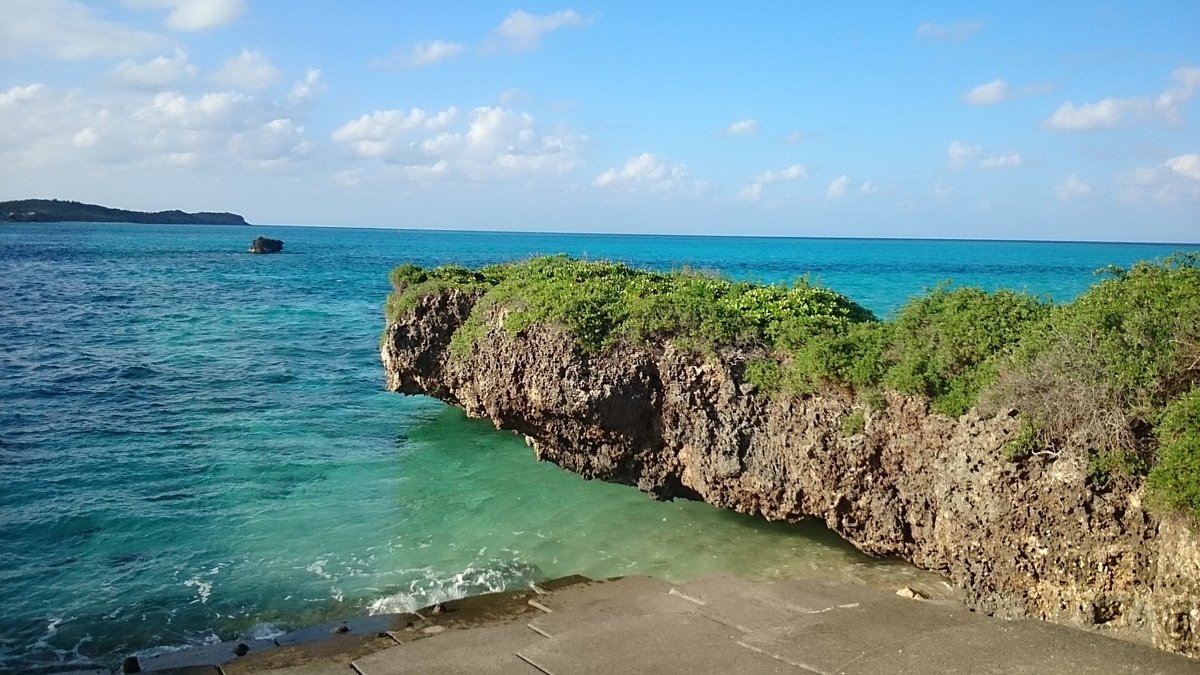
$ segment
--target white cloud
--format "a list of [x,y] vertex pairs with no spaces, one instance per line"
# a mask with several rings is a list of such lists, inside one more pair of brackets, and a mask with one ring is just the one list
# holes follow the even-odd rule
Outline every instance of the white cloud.
[[406,69],[411,69],[429,66],[458,56],[464,52],[466,48],[460,43],[438,40],[421,42],[405,50],[399,50],[389,58],[381,62],[381,65]]
[[0,163],[13,169],[63,167],[87,169],[118,166],[133,166],[156,169],[204,166],[226,167],[235,162],[250,168],[264,168],[305,156],[314,149],[303,129],[278,106],[240,92],[213,92],[193,97],[168,91],[152,95],[135,93],[116,98],[77,91],[57,91],[43,85],[28,85],[0,93]]
[[255,90],[269,87],[278,81],[283,75],[270,62],[267,58],[257,51],[244,50],[236,56],[228,58],[224,61],[221,68],[211,76],[212,81],[222,86],[241,89]]
[[963,100],[969,104],[979,106],[994,105],[1009,99],[1012,94],[1011,87],[1002,79],[998,78],[990,82],[976,86],[963,95]]
[[515,10],[509,14],[495,31],[496,35],[513,51],[532,51],[538,47],[542,38],[547,34],[564,27],[582,28],[591,24],[593,20],[582,16],[573,10],[566,10],[550,14],[542,15],[531,14],[523,10]]
[[0,94],[0,108],[9,107],[21,102],[33,100],[48,91],[48,87],[40,83],[13,87],[7,91]]
[[173,91],[156,94],[151,102],[136,109],[133,113],[134,120],[148,124],[152,127],[182,129],[190,131],[211,130],[233,131],[258,123],[264,113],[254,97],[238,92],[210,92],[193,99]]
[[962,168],[970,161],[979,156],[984,152],[982,146],[967,144],[957,140],[950,143],[947,149],[947,162],[949,167],[953,169],[958,169]]
[[[458,110],[452,107],[437,113],[430,113],[421,109],[377,111],[346,123],[333,132],[332,139],[348,148],[356,158],[381,160],[389,166],[376,174],[407,180],[466,180],[483,181],[530,173],[565,173],[577,166],[585,141],[583,137],[562,133],[543,133],[538,129],[532,116],[499,107],[479,107],[472,111],[465,129],[453,129],[459,120]],[[365,179],[364,174],[348,174],[360,182]]]
[[395,153],[398,149],[410,146],[409,132],[420,130],[428,132],[441,131],[457,120],[458,108],[451,107],[436,114],[431,114],[422,109],[414,108],[407,112],[400,110],[378,110],[346,123],[333,132],[332,140],[349,146],[355,155],[364,158],[384,157]]
[[321,78],[321,70],[309,67],[304,78],[294,83],[288,94],[288,101],[290,105],[295,106],[304,104],[324,88]]
[[785,137],[785,142],[791,144],[798,143],[807,139],[807,135],[804,131],[798,130],[792,132]]
[[124,5],[139,9],[167,9],[168,13],[165,24],[172,31],[191,32],[202,31],[233,22],[246,10],[245,0],[123,0]]
[[1107,98],[1095,103],[1088,103],[1078,106],[1069,101],[1064,103],[1044,122],[1047,127],[1058,130],[1067,131],[1088,130],[1115,127],[1130,108],[1137,105],[1136,100]]
[[809,169],[803,165],[795,164],[783,169],[767,171],[755,178],[753,182],[760,183],[775,183],[807,180],[809,176]]
[[724,131],[725,135],[733,137],[738,136],[747,136],[757,134],[759,130],[759,124],[757,120],[749,119],[743,119],[731,123]]
[[825,195],[829,199],[836,200],[844,197],[849,186],[849,177],[844,174],[832,180]]
[[745,186],[740,190],[737,196],[739,200],[750,202],[758,202],[762,196],[763,185],[759,183],[753,183]]
[[864,182],[859,186],[858,191],[860,194],[867,195],[878,193],[878,188],[874,182],[869,180]]
[[1113,128],[1130,121],[1158,120],[1170,124],[1181,124],[1183,107],[1200,89],[1200,66],[1183,66],[1172,71],[1172,79],[1176,84],[1154,97],[1109,97],[1096,102],[1077,105],[1070,101],[1062,103],[1051,116],[1043,122],[1046,127],[1061,131],[1082,131]]
[[965,40],[981,30],[986,24],[980,20],[969,20],[946,24],[930,22],[925,22],[919,25],[916,32],[919,37],[926,40],[933,41],[957,43]]
[[1168,168],[1178,174],[1196,181],[1200,181],[1200,154],[1185,154],[1169,159],[1163,164]]
[[28,54],[63,60],[78,60],[132,56],[165,46],[164,37],[98,18],[92,8],[74,0],[5,0],[2,8],[3,18],[0,22],[0,60],[13,60]]
[[592,183],[599,188],[624,188],[632,191],[645,190],[668,194],[684,191],[689,186],[689,172],[685,164],[671,164],[659,159],[654,153],[643,153],[627,160],[622,167],[609,169],[600,174]]
[[1065,178],[1055,189],[1055,193],[1057,198],[1065,201],[1087,197],[1093,193],[1093,187],[1081,179],[1076,174],[1072,173]]
[[234,134],[231,140],[231,145],[234,155],[244,162],[257,168],[267,169],[280,167],[312,155],[315,145],[306,137],[304,128],[289,118],[278,118],[251,129]]
[[980,161],[981,168],[1018,168],[1024,165],[1024,159],[1018,152],[1005,152],[998,155],[985,158]]
[[110,75],[112,81],[124,87],[159,91],[195,76],[197,69],[189,60],[188,56],[182,49],[176,49],[172,57],[161,56],[142,62],[135,61],[131,59],[123,61],[115,66]]
[[1135,202],[1147,200],[1167,204],[1186,202],[1200,202],[1200,161],[1200,155],[1183,155],[1156,167],[1141,167],[1119,178],[1120,189],[1117,195],[1120,200],[1127,202]]

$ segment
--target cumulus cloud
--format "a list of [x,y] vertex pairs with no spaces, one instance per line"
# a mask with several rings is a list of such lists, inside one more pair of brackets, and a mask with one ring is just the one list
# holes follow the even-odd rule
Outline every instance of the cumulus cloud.
[[1093,193],[1093,189],[1091,185],[1079,178],[1077,174],[1072,173],[1065,178],[1055,189],[1055,194],[1058,199],[1065,201],[1087,197]]
[[1183,66],[1172,71],[1173,86],[1154,97],[1109,97],[1096,102],[1077,105],[1070,101],[1062,103],[1044,123],[1046,127],[1060,131],[1084,131],[1111,128],[1130,122],[1156,120],[1170,124],[1180,124],[1183,106],[1200,90],[1200,66]]
[[980,162],[981,168],[1018,168],[1024,166],[1024,160],[1020,153],[1014,152],[1005,152],[1000,154],[984,158]]
[[305,159],[313,153],[315,147],[313,142],[307,138],[303,127],[290,118],[277,118],[258,126],[234,134],[231,139],[231,148],[234,155],[243,162],[260,169],[271,169]]
[[844,174],[832,180],[825,193],[827,198],[833,200],[843,199],[849,187],[850,178]]
[[969,20],[952,23],[947,23],[924,22],[919,25],[916,31],[918,38],[930,41],[957,43],[962,42],[981,30],[986,24],[980,20]]
[[947,163],[950,168],[955,169],[963,168],[969,162],[983,153],[983,148],[980,146],[967,144],[957,140],[950,143],[947,149]]
[[963,95],[963,99],[967,104],[979,106],[994,105],[1009,99],[1012,95],[1012,90],[1008,83],[1002,79],[998,78],[990,82],[976,86]]
[[755,178],[753,182],[762,183],[774,183],[798,181],[802,181],[807,179],[809,175],[809,171],[806,166],[799,164],[795,164],[783,169],[767,171]]
[[405,69],[413,69],[429,66],[458,56],[466,50],[465,46],[459,43],[441,40],[419,42],[408,49],[399,50],[389,58],[382,61],[381,65]]
[[744,119],[733,122],[724,130],[724,134],[730,137],[756,135],[759,130],[759,124],[757,120],[751,119]]
[[13,88],[0,94],[0,163],[13,168],[137,166],[169,169],[204,165],[227,166],[233,163],[260,168],[278,166],[307,155],[314,149],[302,126],[278,106],[240,92],[211,92],[194,97],[172,92],[130,95],[115,99],[74,91],[61,92],[39,84]]
[[745,201],[756,202],[761,199],[765,184],[805,181],[809,176],[809,169],[805,166],[798,163],[782,169],[767,171],[755,177],[752,183],[745,185],[738,194],[738,199]]
[[413,144],[408,132],[419,130],[428,132],[439,131],[453,123],[459,117],[457,108],[451,107],[434,115],[419,108],[413,108],[407,112],[395,109],[374,111],[344,124],[333,132],[331,139],[349,147],[354,154],[362,158],[386,157]]
[[[545,133],[539,130],[532,116],[501,107],[478,107],[470,113],[465,129],[458,126],[460,117],[457,109],[452,107],[434,114],[421,109],[376,111],[346,123],[333,132],[332,139],[350,150],[353,156],[360,159],[381,161],[389,166],[384,173],[408,180],[489,180],[530,173],[565,173],[578,165],[585,138],[565,133]],[[350,173],[338,180],[342,185],[355,176],[354,182],[361,182],[363,173]]]
[[509,14],[495,31],[495,35],[504,45],[515,51],[527,52],[536,49],[545,35],[562,28],[582,28],[591,24],[593,19],[585,17],[573,10],[565,10],[550,14],[540,15],[531,14],[523,10],[515,10]]
[[244,0],[122,0],[126,6],[139,9],[155,9],[168,11],[165,24],[169,30],[187,32],[203,31],[233,22],[244,12],[246,7]]
[[306,73],[304,78],[295,82],[290,90],[288,94],[288,101],[291,106],[298,106],[304,104],[324,88],[320,69],[309,68]]
[[170,87],[182,81],[190,79],[196,75],[197,69],[190,61],[188,55],[182,49],[176,49],[172,57],[161,56],[145,61],[125,60],[116,65],[109,76],[112,81],[125,87],[158,91]]
[[1180,175],[1193,180],[1200,181],[1200,154],[1188,154],[1175,157],[1166,161],[1164,165],[1171,170]]
[[678,193],[687,190],[690,185],[695,186],[690,182],[688,168],[683,164],[672,164],[662,160],[652,153],[643,153],[629,159],[620,168],[611,168],[598,175],[592,184],[601,188],[621,188],[633,191],[645,190],[666,194]]
[[878,193],[878,186],[872,181],[863,181],[863,183],[859,186],[858,191],[860,194],[867,195]]
[[247,90],[264,89],[276,83],[282,76],[279,70],[274,67],[267,58],[258,51],[244,50],[236,56],[226,59],[219,70],[211,76],[211,80],[222,86]]
[[163,37],[99,18],[93,9],[76,0],[5,0],[3,7],[3,18],[0,22],[0,60],[14,60],[25,55],[33,55],[62,60],[76,60],[134,56],[163,46],[167,43]]
[[1169,160],[1162,165],[1154,167],[1141,167],[1118,178],[1120,188],[1116,196],[1122,201],[1135,202],[1146,200],[1167,204],[1185,202],[1200,202],[1200,155],[1183,155]]

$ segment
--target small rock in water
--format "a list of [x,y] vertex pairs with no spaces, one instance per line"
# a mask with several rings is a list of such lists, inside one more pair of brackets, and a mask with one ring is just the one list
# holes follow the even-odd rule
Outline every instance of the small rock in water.
[[237,657],[245,656],[250,650],[249,646],[244,643],[238,643],[235,648],[234,652]]
[[260,236],[253,241],[248,251],[257,254],[278,253],[283,250],[283,243],[281,240],[268,238]]
[[129,656],[124,659],[122,667],[122,673],[128,674],[133,673],[142,673],[138,657],[134,656]]
[[348,633],[351,629],[346,625],[344,624],[339,626],[333,630],[334,633],[341,634]]
[[925,600],[929,599],[929,596],[923,592],[909,587],[902,587],[895,593],[900,596],[911,599],[920,600]]

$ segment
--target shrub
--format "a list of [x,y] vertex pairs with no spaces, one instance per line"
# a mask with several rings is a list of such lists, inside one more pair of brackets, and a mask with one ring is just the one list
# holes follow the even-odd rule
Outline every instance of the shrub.
[[866,420],[864,410],[860,408],[856,408],[842,418],[841,425],[841,432],[843,436],[850,437],[864,432]]
[[1174,401],[1164,411],[1155,431],[1159,445],[1156,462],[1147,478],[1147,488],[1152,502],[1189,513],[1194,519],[1200,519],[1200,388],[1196,388]]

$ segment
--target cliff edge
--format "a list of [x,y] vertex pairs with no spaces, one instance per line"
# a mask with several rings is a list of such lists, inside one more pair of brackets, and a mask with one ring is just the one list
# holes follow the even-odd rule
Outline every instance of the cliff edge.
[[1188,513],[1146,507],[1144,480],[1098,480],[1088,454],[1069,451],[1071,442],[1013,459],[1012,442],[1024,433],[1028,423],[1012,408],[950,416],[931,410],[930,398],[885,387],[869,390],[829,385],[810,392],[766,391],[751,373],[768,353],[768,347],[740,345],[703,349],[673,339],[623,340],[590,350],[578,331],[552,322],[512,323],[513,305],[488,301],[486,291],[470,283],[426,288],[393,312],[380,349],[390,391],[432,396],[524,436],[536,455],[584,476],[633,485],[659,499],[687,498],[775,520],[818,518],[866,554],[901,557],[920,567],[944,574],[965,593],[967,605],[1003,618],[1033,617],[1148,642],[1169,651],[1200,657],[1200,534]]

